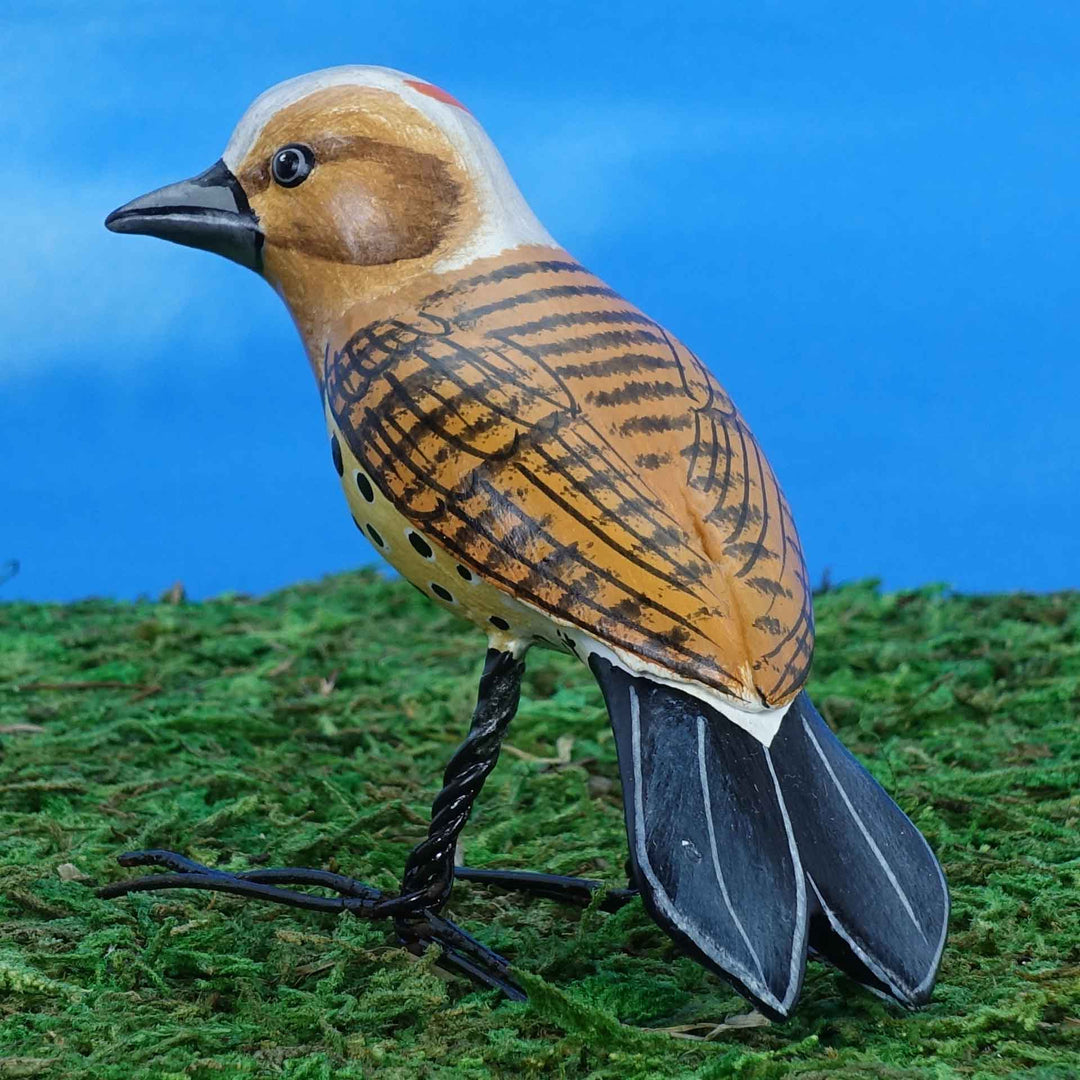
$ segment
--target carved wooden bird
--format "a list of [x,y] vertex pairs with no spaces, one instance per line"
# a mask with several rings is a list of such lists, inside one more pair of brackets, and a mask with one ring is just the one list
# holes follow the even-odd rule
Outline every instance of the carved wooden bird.
[[[791,510],[744,419],[698,355],[561,250],[529,209],[481,126],[459,102],[430,83],[379,67],[342,67],[287,81],[258,97],[209,171],[135,200],[108,216],[111,231],[154,235],[221,254],[263,275],[290,307],[321,392],[332,460],[356,524],[395,568],[434,600],[482,627],[491,642],[470,734],[448,766],[427,839],[411,854],[396,896],[333,873],[295,868],[224,874],[165,851],[128,853],[124,865],[160,865],[173,872],[109,886],[105,894],[178,886],[214,889],[306,907],[394,919],[401,939],[416,951],[436,941],[445,963],[513,996],[522,996],[504,961],[441,915],[456,876],[580,903],[599,883],[544,874],[455,869],[454,846],[517,706],[524,655],[533,644],[570,652],[589,665],[605,696],[616,739],[629,843],[631,888],[606,894],[609,909],[639,894],[652,917],[682,948],[727,979],[769,1017],[786,1018],[798,998],[808,951],[877,992],[912,1007],[928,1000],[944,943],[950,901],[940,868],[924,837],[824,724],[805,692],[814,636],[810,587]],[[330,887],[336,898],[295,889],[298,884]]]

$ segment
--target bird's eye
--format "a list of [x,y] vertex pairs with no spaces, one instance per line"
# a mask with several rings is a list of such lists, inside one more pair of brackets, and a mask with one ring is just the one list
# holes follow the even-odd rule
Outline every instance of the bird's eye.
[[271,161],[271,173],[275,182],[282,187],[295,187],[304,181],[313,169],[315,162],[314,154],[310,147],[303,144],[288,144],[275,152]]

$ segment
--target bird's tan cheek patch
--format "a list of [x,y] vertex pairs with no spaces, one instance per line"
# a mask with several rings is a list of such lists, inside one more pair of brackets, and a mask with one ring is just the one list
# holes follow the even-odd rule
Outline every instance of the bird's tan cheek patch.
[[339,260],[355,265],[371,265],[393,262],[399,257],[398,252],[403,248],[401,223],[396,222],[388,206],[374,195],[357,192],[347,197],[339,196],[329,199],[325,207],[327,222],[339,239]]
[[267,247],[293,251],[326,261],[353,266],[375,266],[423,256],[437,247],[450,220],[451,210],[437,201],[435,190],[422,184],[405,183],[405,178],[394,174],[389,164],[378,160],[350,161],[317,166],[308,181],[293,190],[272,186],[252,197],[252,206],[259,218]]
[[337,190],[325,184],[316,187],[312,179],[311,190],[291,191],[271,188],[251,201],[264,235],[266,249],[291,252],[345,265],[363,265],[378,261],[389,248],[387,237],[391,224],[389,216],[371,193],[365,190]]

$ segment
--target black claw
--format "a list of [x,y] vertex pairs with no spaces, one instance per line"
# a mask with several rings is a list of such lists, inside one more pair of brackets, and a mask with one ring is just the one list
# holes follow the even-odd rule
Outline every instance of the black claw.
[[149,849],[122,853],[117,858],[117,862],[123,867],[148,866],[160,866],[179,873],[218,873],[213,869],[172,851],[161,849]]
[[259,899],[301,909],[332,913],[337,913],[351,908],[348,897],[329,898],[276,887],[249,880],[242,876],[212,870],[204,872],[186,869],[181,872],[153,875],[112,884],[98,890],[97,895],[106,900],[135,892],[152,891],[176,888],[186,888],[227,893],[250,899]]
[[[604,883],[594,880],[527,871],[478,869],[465,867],[455,867],[455,879],[492,886],[510,891],[518,891],[555,901],[581,907],[587,907],[596,892],[604,888]],[[640,894],[636,888],[608,889],[599,906],[601,910],[611,913],[619,910]]]
[[[173,872],[128,880],[103,887],[97,894],[103,898],[113,898],[133,892],[178,888],[187,888],[223,892],[247,898],[264,900],[303,909],[334,913],[347,910],[362,917],[384,917],[395,913],[401,902],[411,898],[387,897],[379,890],[343,875],[306,868],[286,868],[246,871],[235,873],[213,869],[177,853],[159,849],[123,853],[117,860],[124,867],[145,866],[160,866]],[[283,888],[282,885],[304,885],[328,888],[338,893],[338,897],[325,897]]]
[[437,963],[446,970],[466,975],[476,982],[500,991],[511,1000],[527,1001],[527,994],[513,979],[508,961],[450,921],[426,911],[421,918],[412,920],[396,919],[396,927],[400,944],[416,955],[421,955],[428,944],[434,943],[440,946],[441,954]]
[[381,891],[344,875],[306,868],[294,868],[290,867],[239,872],[235,876],[245,881],[264,884],[285,884],[318,886],[331,889],[346,897],[356,897],[373,903],[383,898]]

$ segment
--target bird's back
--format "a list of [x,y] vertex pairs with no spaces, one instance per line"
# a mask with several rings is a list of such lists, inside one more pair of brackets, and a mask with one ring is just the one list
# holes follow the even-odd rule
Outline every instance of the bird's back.
[[732,402],[696,355],[559,249],[520,247],[448,274],[426,274],[392,296],[353,307],[326,345],[324,384],[328,412],[357,462],[399,513],[473,574],[526,605],[679,678],[714,688],[758,706],[786,705],[805,682],[813,644],[811,600],[800,545],[788,505],[760,449]]

